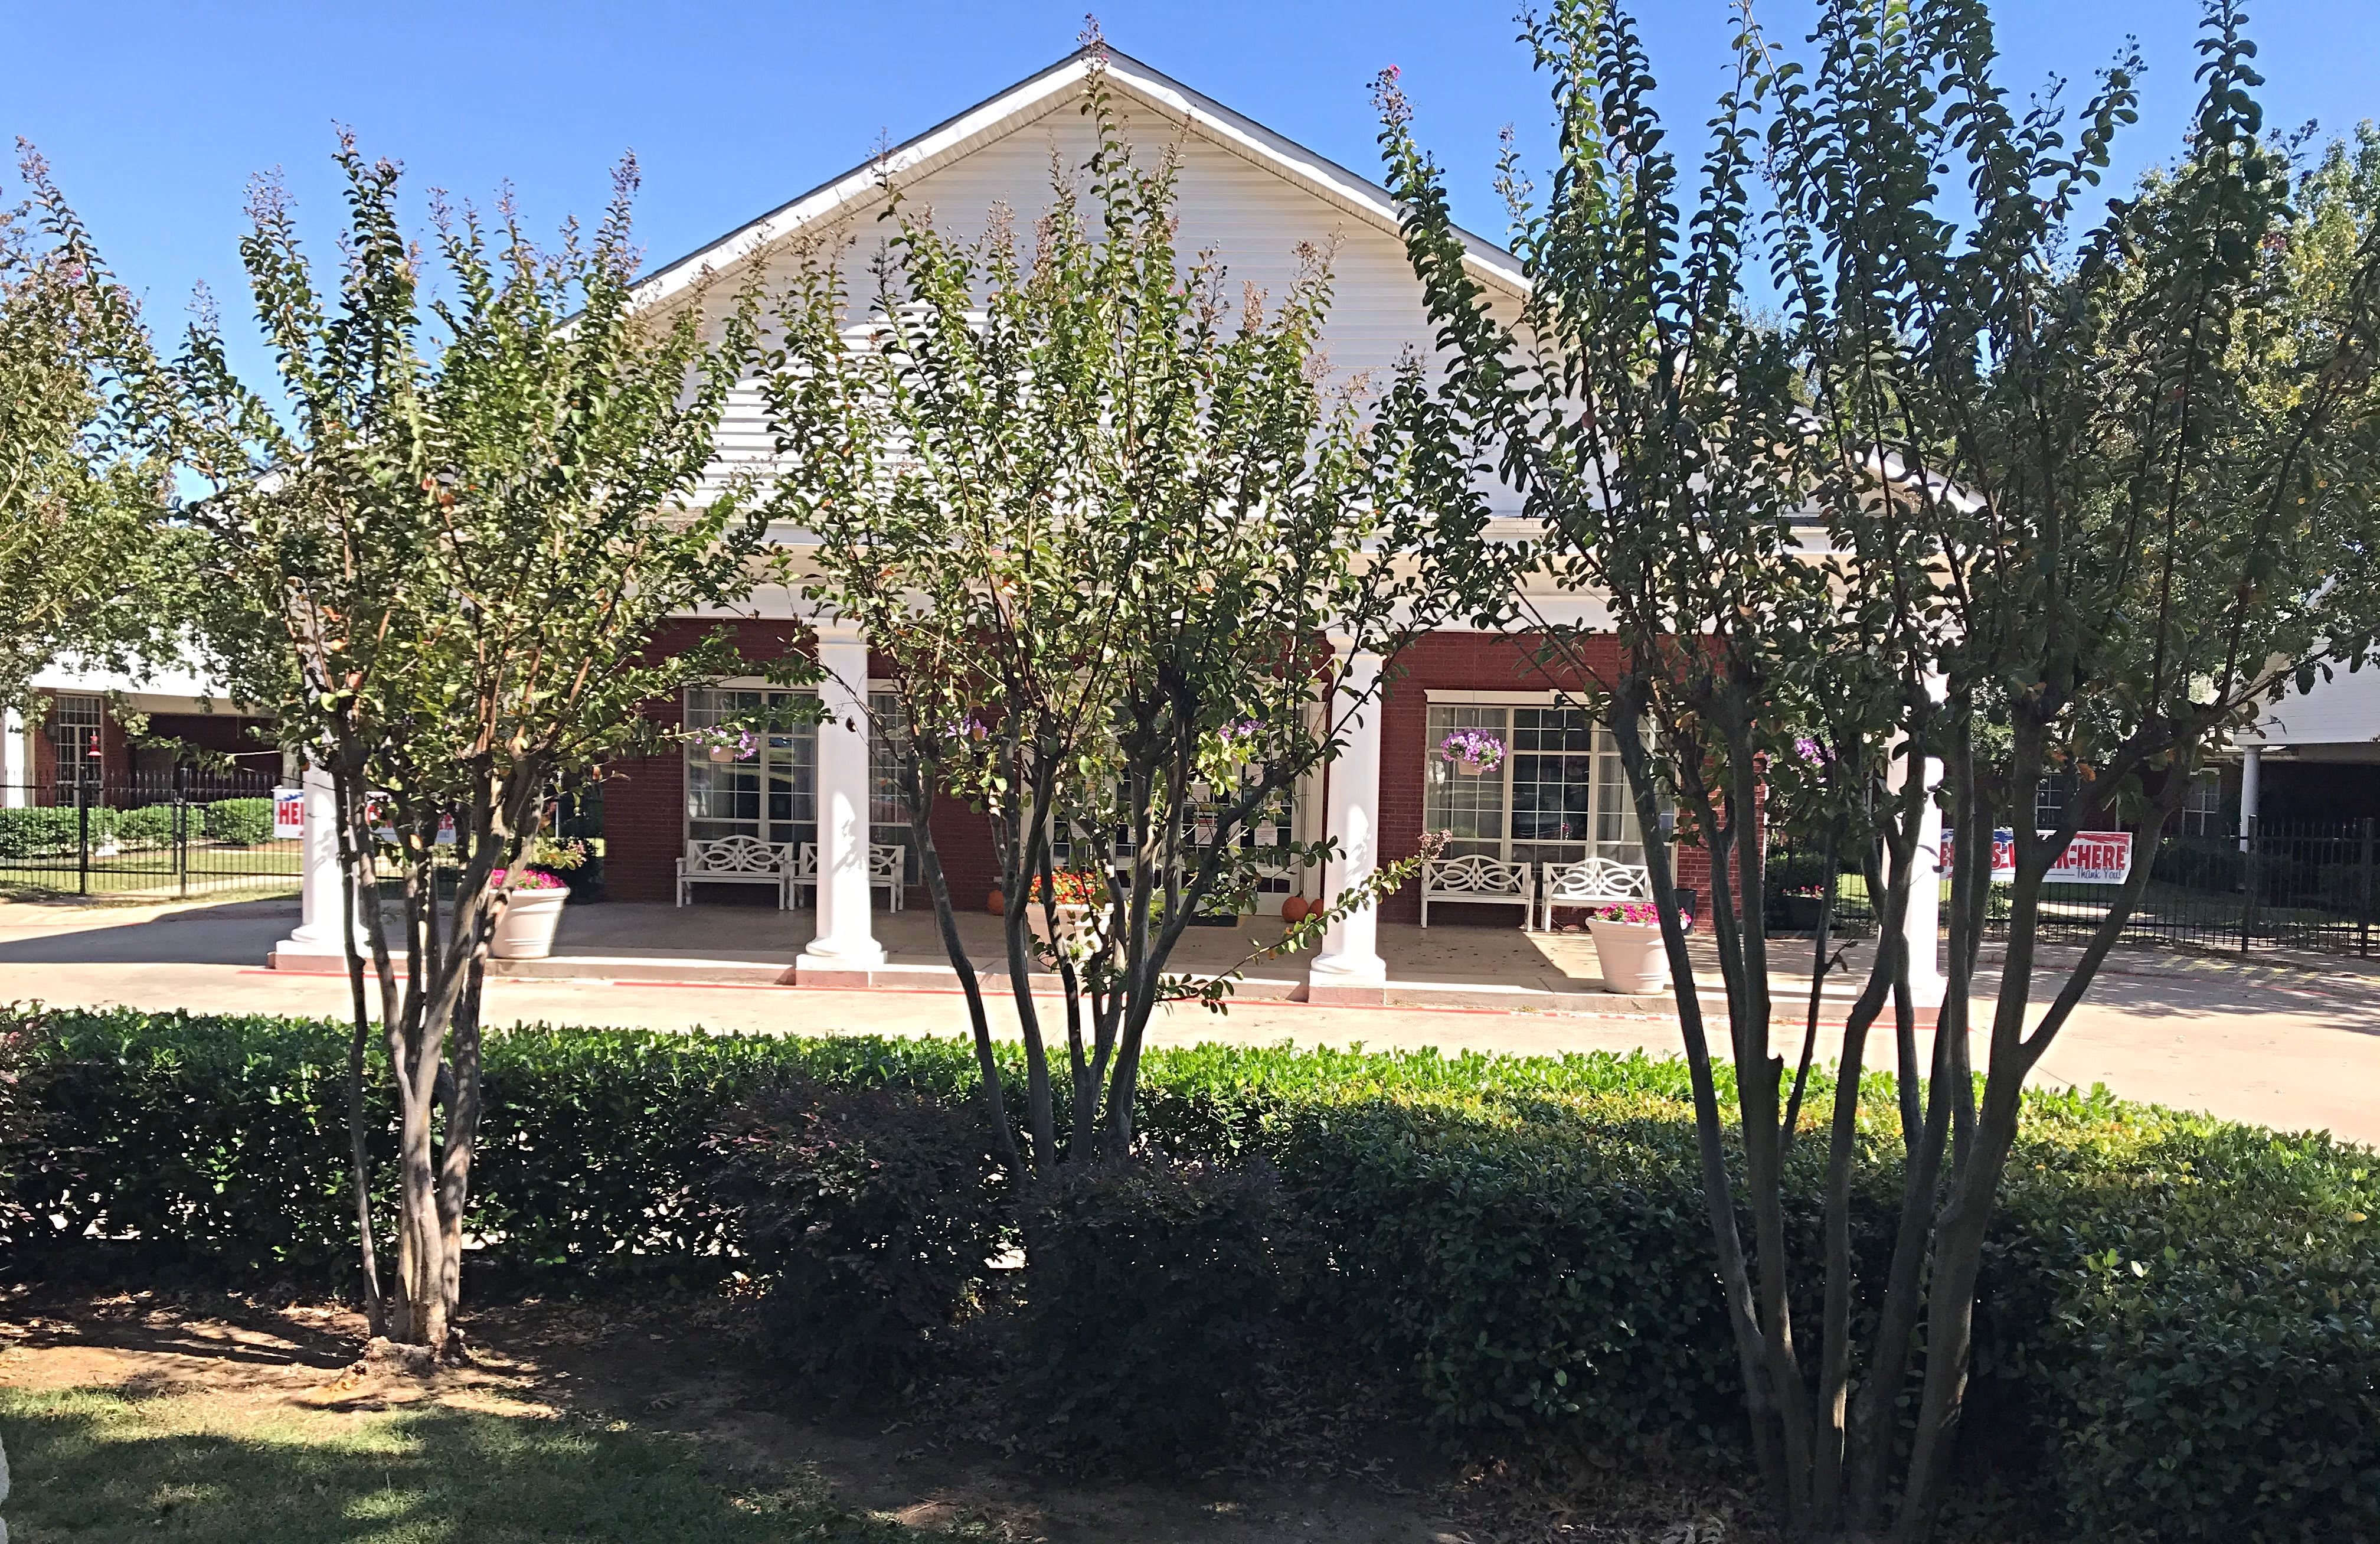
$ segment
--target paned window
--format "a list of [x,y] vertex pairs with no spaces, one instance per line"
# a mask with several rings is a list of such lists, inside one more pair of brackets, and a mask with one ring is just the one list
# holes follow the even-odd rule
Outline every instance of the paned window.
[[2224,818],[2221,773],[2210,768],[2197,774],[2186,796],[2180,813],[2180,833],[2186,835],[2228,834],[2228,823]]
[[[1433,704],[1428,708],[1424,774],[1426,826],[1451,833],[1447,857],[1484,854],[1505,861],[1565,862],[1597,855],[1635,864],[1644,862],[1643,842],[1612,736],[1578,708]],[[1471,775],[1443,758],[1439,748],[1448,735],[1463,729],[1481,730],[1504,743],[1507,754],[1500,764]]]
[[[688,729],[701,729],[764,709],[771,714],[772,727],[755,734],[759,745],[749,760],[714,761],[706,747],[692,746],[686,749],[686,835],[688,840],[707,841],[741,833],[772,844],[814,842],[817,838],[816,776],[818,735],[816,723],[793,721],[815,701],[814,692],[759,688],[721,687],[687,690],[684,723]],[[897,698],[889,693],[870,693],[870,819],[872,840],[912,845],[907,809],[892,759],[905,748],[906,735],[898,723]],[[910,851],[906,860],[912,880],[918,870],[918,855]]]
[[55,782],[63,788],[85,780],[97,780],[102,773],[98,753],[103,723],[103,699],[96,695],[61,694],[54,699],[46,727],[54,753]]

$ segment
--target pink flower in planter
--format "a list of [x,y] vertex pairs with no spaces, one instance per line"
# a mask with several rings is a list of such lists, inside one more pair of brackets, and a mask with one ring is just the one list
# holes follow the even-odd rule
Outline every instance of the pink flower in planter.
[[492,889],[520,891],[546,891],[566,889],[566,882],[553,874],[536,869],[522,869],[515,879],[511,870],[501,869],[492,871],[490,881]]
[[[1595,919],[1643,926],[1658,926],[1660,915],[1655,903],[1648,901],[1630,901],[1595,907],[1590,914]],[[1682,930],[1690,930],[1694,920],[1691,913],[1682,910],[1680,916]]]

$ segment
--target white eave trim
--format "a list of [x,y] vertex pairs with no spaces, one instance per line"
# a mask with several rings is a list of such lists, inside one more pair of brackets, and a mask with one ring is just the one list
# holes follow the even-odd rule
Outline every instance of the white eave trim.
[[[739,228],[709,246],[662,267],[638,284],[638,304],[664,307],[711,277],[740,268],[794,233],[880,201],[883,176],[920,176],[964,154],[980,140],[1001,138],[1038,119],[1079,91],[1088,67],[1088,55],[1082,51],[868,163]],[[1387,190],[1306,151],[1303,147],[1111,48],[1108,56],[1110,79],[1130,98],[1200,132],[1255,164],[1268,169],[1380,230],[1402,237],[1398,206]],[[1466,269],[1513,299],[1525,296],[1528,286],[1516,259],[1485,239],[1463,231]]]

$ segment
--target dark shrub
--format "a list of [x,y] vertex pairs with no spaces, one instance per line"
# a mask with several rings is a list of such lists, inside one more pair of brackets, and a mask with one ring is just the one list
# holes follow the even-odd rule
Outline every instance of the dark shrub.
[[718,1191],[735,1209],[749,1268],[771,1290],[771,1331],[780,1350],[804,1370],[827,1375],[848,1388],[890,1392],[938,1347],[955,1320],[978,1299],[1002,1234],[999,1167],[980,1105],[908,1089],[836,1087],[797,1078],[758,1096],[731,1114],[716,1144],[723,1158]]
[[273,839],[273,804],[270,798],[229,798],[204,805],[201,832],[207,840],[226,845],[257,845]]
[[1182,1464],[1210,1454],[1224,1437],[1231,1413],[1252,1397],[1272,1346],[1280,1286],[1270,1236],[1279,1219],[1280,1183],[1269,1166],[1236,1169],[1146,1157],[1072,1169],[1031,1190],[1025,1211],[1026,1299],[1014,1339],[1019,1404],[1027,1420],[1064,1449],[1095,1459]]

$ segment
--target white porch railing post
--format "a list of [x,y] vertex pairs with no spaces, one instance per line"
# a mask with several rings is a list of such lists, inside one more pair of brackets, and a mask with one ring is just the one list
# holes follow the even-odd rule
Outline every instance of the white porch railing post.
[[[1344,666],[1331,716],[1345,724],[1346,744],[1328,772],[1327,832],[1336,845],[1325,867],[1323,891],[1326,901],[1366,882],[1379,866],[1378,826],[1382,704],[1375,691],[1384,662],[1378,653],[1360,650],[1343,653]],[[1386,981],[1386,965],[1377,951],[1378,906],[1366,905],[1330,923],[1309,970],[1308,1000],[1378,1000]]]
[[[1947,981],[1940,968],[1939,919],[1942,836],[1941,811],[1935,795],[1945,778],[1945,766],[1941,759],[1925,757],[1922,772],[1927,794],[1920,815],[1912,881],[1902,930],[1910,958],[1910,979],[1912,1004],[1927,1007],[1940,1006],[1947,993]],[[1894,754],[1888,771],[1888,789],[1896,791],[1905,785],[1912,757]],[[1955,860],[1990,863],[1989,846],[1980,854],[1955,853]],[[1939,700],[1942,694],[1936,683],[1928,682]]]
[[0,808],[21,808],[29,805],[32,780],[27,746],[28,726],[22,715],[15,708],[0,711]]
[[[301,856],[301,917],[298,929],[273,951],[276,965],[282,955],[324,957],[344,961],[345,950],[340,932],[346,911],[342,887],[345,881],[338,852],[336,798],[333,778],[327,771],[308,765],[301,775],[304,813]],[[358,946],[363,944],[361,926],[358,930]]]
[[796,961],[796,979],[807,984],[869,985],[872,971],[885,962],[884,951],[873,936],[868,865],[870,782],[868,704],[868,648],[858,624],[829,621],[817,624],[824,721],[819,725],[816,769],[818,933]]

